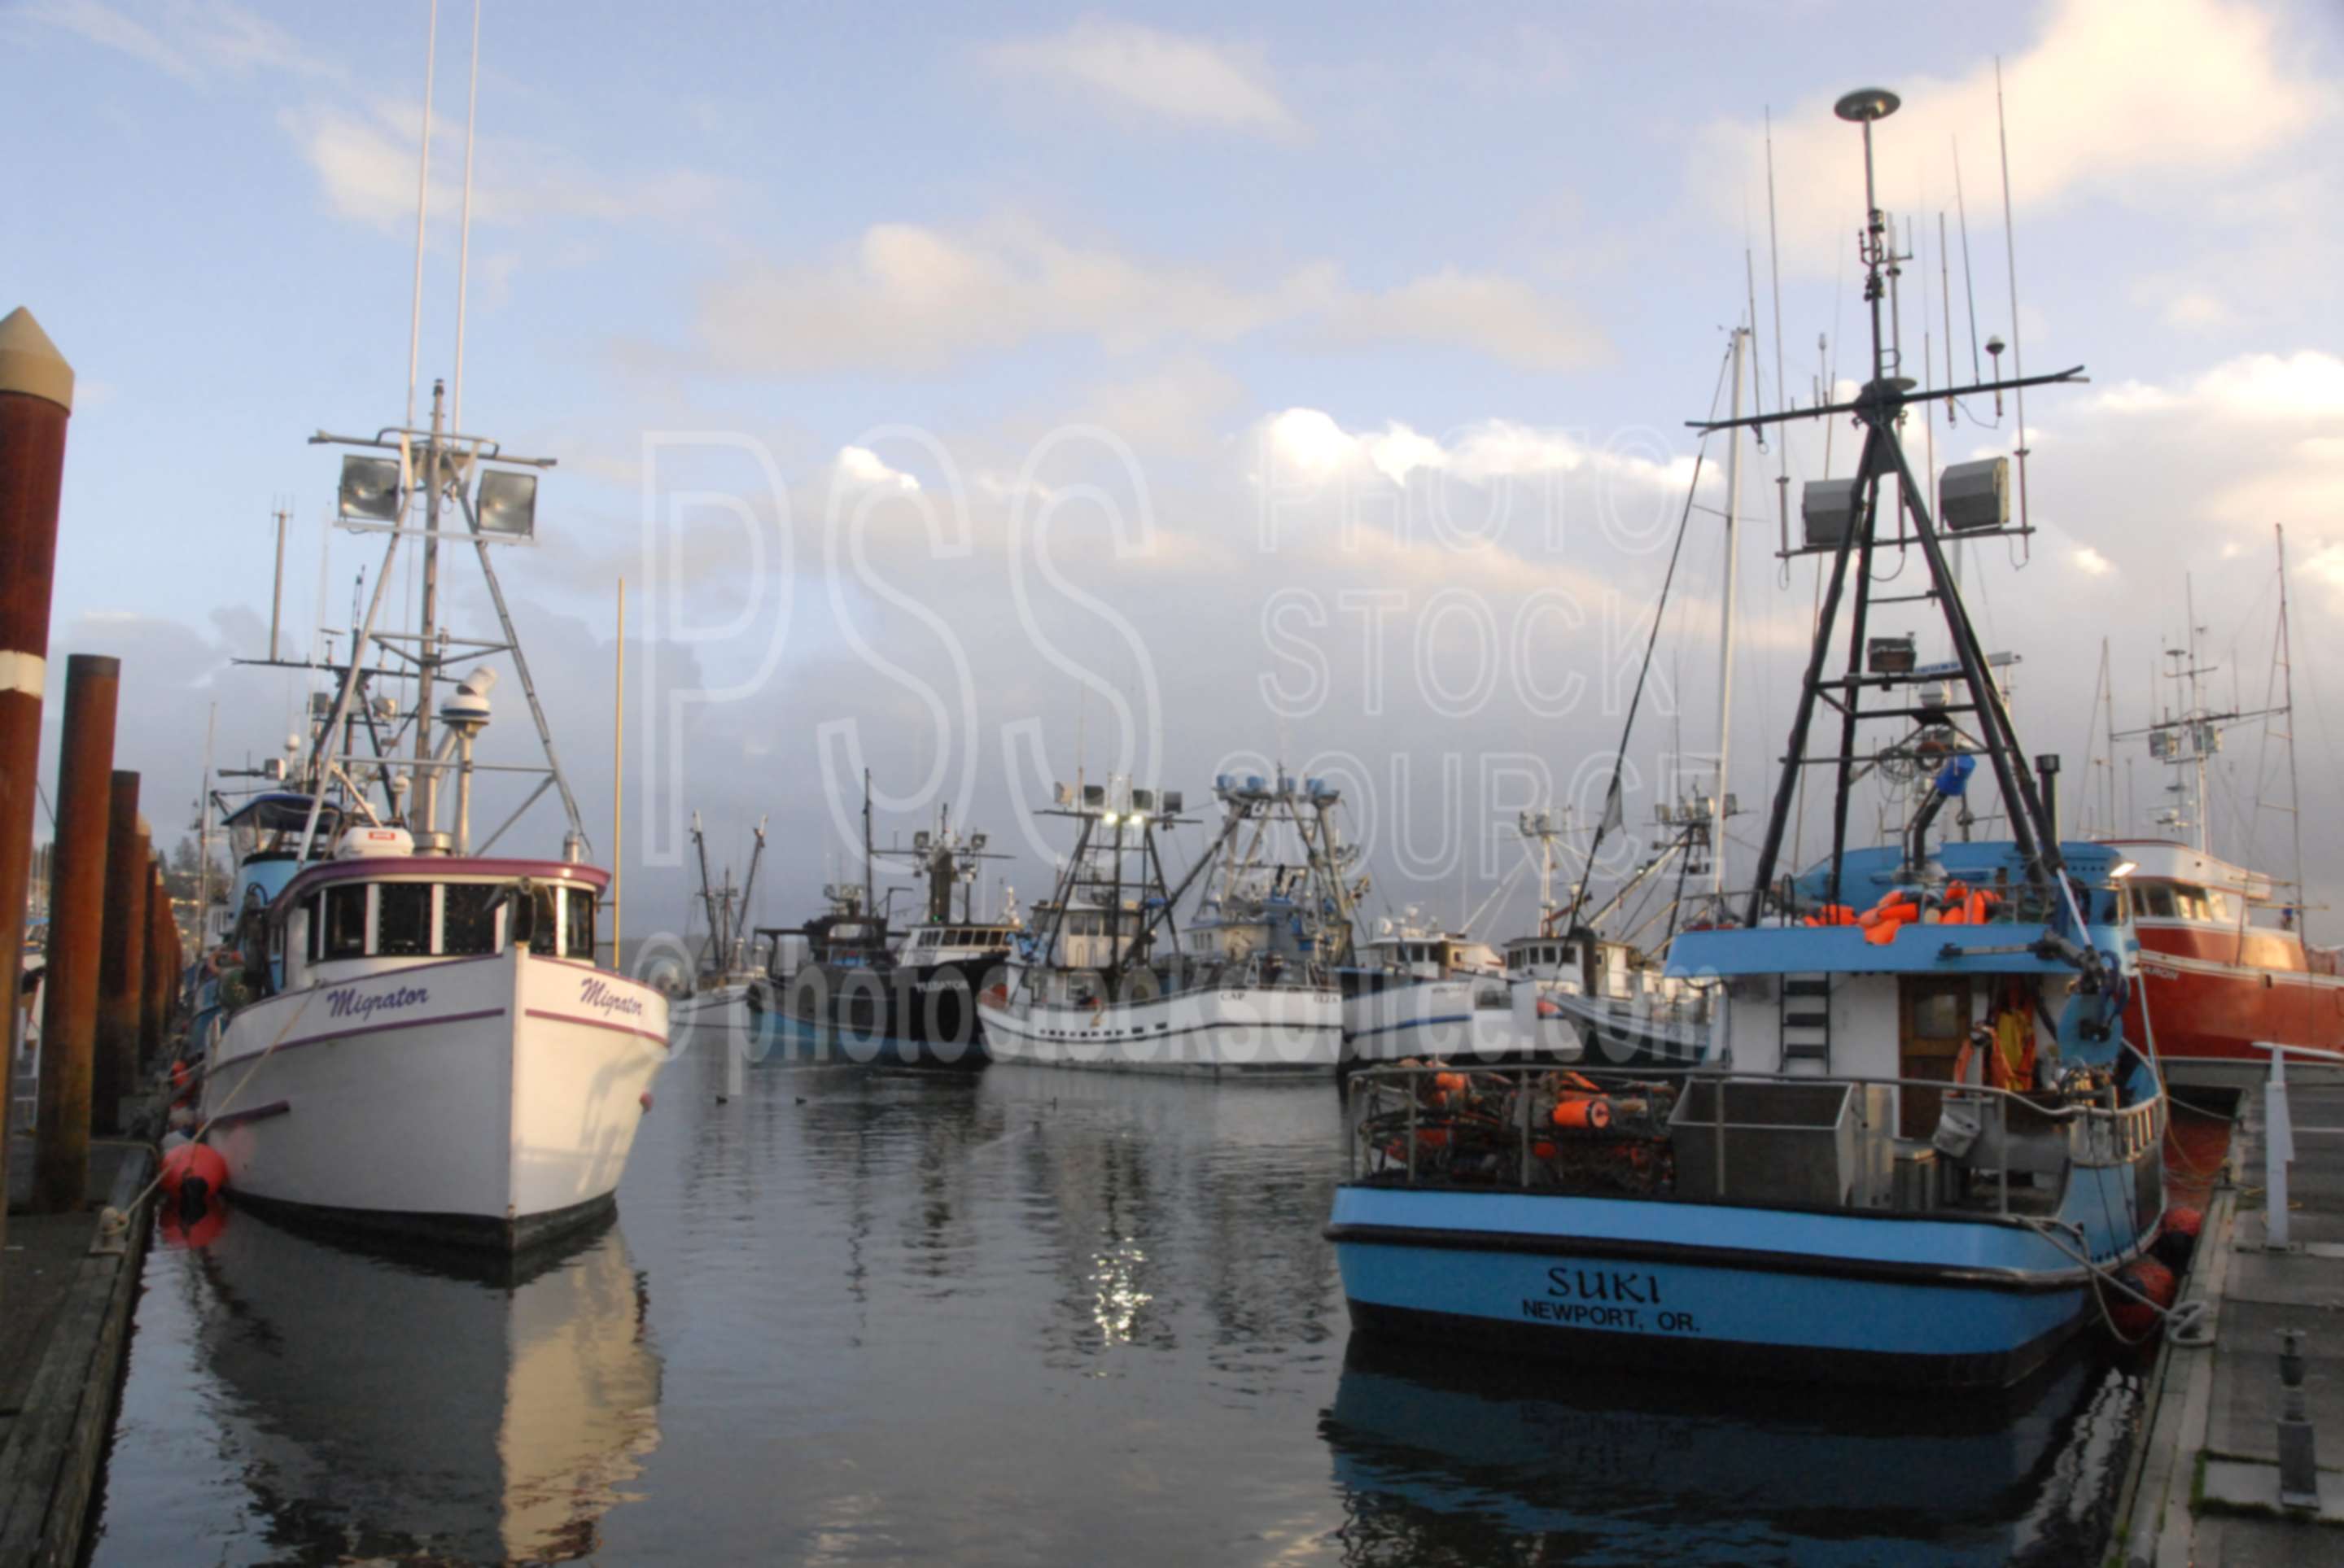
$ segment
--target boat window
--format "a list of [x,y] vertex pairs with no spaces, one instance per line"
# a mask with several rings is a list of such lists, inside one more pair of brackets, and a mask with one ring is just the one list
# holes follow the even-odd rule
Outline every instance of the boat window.
[[2206,893],[2202,888],[2183,884],[2175,884],[2173,890],[2177,910],[2181,918],[2195,920],[2205,920],[2209,919]]
[[591,961],[595,955],[596,894],[591,889],[572,887],[565,891],[565,917],[563,926],[563,955]]
[[2173,889],[2168,883],[2148,883],[2136,889],[2141,903],[2141,912],[2149,919],[2172,919],[2176,912]]
[[421,882],[388,882],[378,885],[377,953],[391,956],[419,956],[430,952],[431,884]]
[[324,894],[326,916],[324,920],[321,956],[327,959],[363,956],[366,950],[367,885],[356,884],[328,888]]
[[1913,1017],[1912,1032],[1915,1037],[1937,1040],[1959,1040],[1968,1029],[1969,1000],[1965,990],[1942,989],[1918,993],[1912,1000]]
[[450,883],[443,889],[442,935],[441,950],[444,954],[461,956],[492,953],[497,950],[496,903],[502,888],[493,883]]
[[2233,917],[2227,896],[2220,890],[2208,890],[2205,896],[2208,918],[2218,922],[2231,923]]

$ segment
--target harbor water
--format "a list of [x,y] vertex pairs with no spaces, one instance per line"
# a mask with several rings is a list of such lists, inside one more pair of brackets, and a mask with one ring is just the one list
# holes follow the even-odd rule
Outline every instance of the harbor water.
[[723,1053],[699,1049],[663,1074],[610,1224],[508,1274],[335,1244],[234,1211],[202,1245],[162,1243],[150,1257],[98,1518],[96,1563],[516,1560],[1058,1563],[2071,1562],[2097,1550],[2136,1420],[2138,1375],[2081,1345],[2023,1388],[1985,1399],[1726,1386],[1350,1340],[1325,1221],[1344,1166],[1341,1101],[1329,1085],[1238,1086],[1026,1068],[960,1073],[853,1067],[780,1054],[748,1070],[744,1095],[722,1104]]

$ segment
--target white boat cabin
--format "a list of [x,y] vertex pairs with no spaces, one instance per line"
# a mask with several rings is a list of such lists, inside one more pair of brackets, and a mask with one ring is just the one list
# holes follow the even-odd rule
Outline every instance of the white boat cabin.
[[402,830],[353,829],[357,833],[396,834],[379,845],[346,839],[337,859],[312,863],[290,880],[272,909],[269,927],[282,937],[268,958],[278,989],[289,990],[429,963],[504,953],[512,943],[526,942],[534,954],[590,964],[595,962],[598,905],[607,877],[600,869],[561,861],[414,855],[401,852]]
[[1405,930],[1383,933],[1359,945],[1358,964],[1360,968],[1405,980],[1435,980],[1460,978],[1491,978],[1504,975],[1505,963],[1490,945],[1453,933],[1436,934]]
[[913,928],[904,933],[897,950],[897,962],[907,966],[923,967],[950,962],[995,960],[1008,951],[1024,929],[1014,923],[963,923],[935,924]]

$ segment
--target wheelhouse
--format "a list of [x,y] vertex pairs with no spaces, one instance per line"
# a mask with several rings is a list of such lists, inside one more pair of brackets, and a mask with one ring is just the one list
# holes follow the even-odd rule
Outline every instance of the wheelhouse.
[[995,923],[930,924],[906,931],[897,956],[900,962],[914,965],[929,965],[960,960],[995,958],[1005,953],[1023,930],[1017,925]]
[[426,962],[494,956],[522,941],[539,955],[591,963],[596,957],[599,901],[608,877],[597,869],[568,862],[405,857],[341,860],[312,867],[288,886],[274,914],[282,946],[272,957],[278,985],[288,987]]

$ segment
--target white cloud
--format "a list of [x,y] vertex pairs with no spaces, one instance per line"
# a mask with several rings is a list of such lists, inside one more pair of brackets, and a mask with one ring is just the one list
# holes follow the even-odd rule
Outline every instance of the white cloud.
[[1298,136],[1301,126],[1278,94],[1258,53],[1123,21],[1088,16],[1060,34],[998,45],[985,51],[989,63],[1004,72],[1059,81],[1147,114],[1222,128],[1286,137]]
[[[672,223],[731,206],[735,188],[732,181],[683,168],[641,174],[589,166],[553,148],[513,138],[483,136],[475,162],[474,219],[482,224],[524,224],[542,219],[574,218],[604,223]],[[414,221],[421,117],[415,105],[384,98],[370,104],[319,101],[283,112],[279,121],[319,180],[328,204],[338,216],[389,230],[409,230]],[[454,223],[461,196],[462,126],[435,115],[431,221],[443,229]]]
[[1537,369],[1592,363],[1606,353],[1604,338],[1571,305],[1507,278],[1445,271],[1383,292],[1350,288],[1331,263],[1304,263],[1261,285],[1248,285],[1197,267],[1134,258],[1111,248],[1069,243],[1025,222],[1000,219],[958,234],[907,222],[871,226],[848,253],[823,266],[754,266],[709,286],[703,295],[699,330],[707,354],[726,369],[793,373],[871,367],[903,371],[932,369],[970,354],[1060,335],[1090,338],[1111,352],[1129,353],[1177,339],[1219,344],[1280,328],[1319,347],[1358,348],[1387,344],[1441,344],[1487,354]]
[[2069,560],[2078,569],[2089,576],[2096,577],[2107,575],[2115,569],[2113,563],[2094,548],[2079,547],[2071,551]]
[[[2013,200],[2021,207],[2046,206],[2076,192],[2175,201],[2175,178],[2212,183],[2309,138],[2339,112],[2339,89],[2305,73],[2287,53],[2271,13],[2242,0],[2057,0],[2034,44],[2003,64]],[[1901,94],[1904,108],[1876,128],[1881,204],[1891,211],[1918,210],[1925,178],[1930,199],[1942,203],[1954,186],[1949,146],[1958,137],[1965,182],[1974,211],[1996,200],[1995,68],[1989,58],[1951,79],[1913,73],[1883,83]],[[1860,144],[1854,128],[1834,118],[1829,97],[1815,97],[1773,116],[1773,140],[1780,221],[1786,262],[1828,270],[1862,205]],[[1763,125],[1735,120],[1715,124],[1696,142],[1692,179],[1706,188],[1712,211],[1740,224],[1764,181]]]
[[849,445],[839,451],[834,464],[834,477],[843,486],[891,489],[906,493],[917,492],[921,487],[916,477],[891,467],[867,447]]
[[2307,348],[2287,355],[2259,353],[2238,356],[2177,385],[2166,386],[2133,381],[2115,385],[2094,399],[2098,407],[2115,413],[2185,412],[2208,417],[2280,421],[2333,419],[2344,416],[2344,357]]
[[23,20],[64,30],[148,64],[185,82],[200,85],[217,74],[234,74],[255,68],[284,70],[320,77],[339,77],[345,74],[338,65],[309,55],[282,29],[242,6],[231,4],[166,6],[153,26],[98,0],[35,0],[17,13]]

